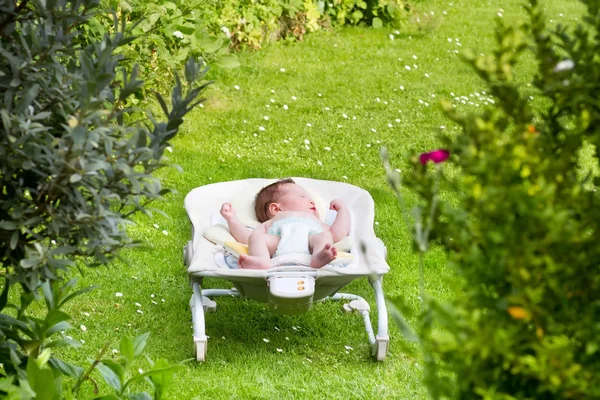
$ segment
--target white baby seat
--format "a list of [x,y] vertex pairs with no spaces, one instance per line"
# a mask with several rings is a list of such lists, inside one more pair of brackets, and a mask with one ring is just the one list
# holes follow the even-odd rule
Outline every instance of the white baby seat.
[[[210,297],[226,296],[243,297],[267,303],[273,311],[285,314],[292,314],[308,311],[313,302],[326,299],[351,301],[343,306],[346,311],[357,311],[363,316],[372,352],[378,361],[386,358],[389,339],[387,313],[381,282],[383,275],[390,270],[386,260],[386,249],[382,241],[376,237],[373,229],[374,217],[374,201],[367,191],[347,183],[301,178],[292,178],[296,183],[306,189],[316,203],[322,218],[326,215],[329,202],[337,197],[343,199],[351,214],[350,249],[341,249],[353,255],[350,261],[335,260],[321,269],[313,269],[302,264],[305,255],[299,255],[294,263],[294,256],[287,255],[279,263],[273,258],[274,266],[269,270],[246,269],[233,269],[224,261],[228,253],[221,243],[227,237],[205,238],[205,231],[211,232],[221,230],[225,231],[224,220],[219,221],[219,209],[224,202],[232,202],[241,221],[250,228],[258,225],[253,210],[254,195],[263,187],[274,181],[273,179],[250,179],[217,183],[196,188],[189,192],[185,199],[185,205],[192,227],[192,238],[184,248],[184,260],[193,290],[190,306],[192,311],[196,359],[203,362],[206,358],[207,338],[205,331],[205,313],[215,311],[216,304]],[[367,277],[374,290],[378,314],[378,333],[374,335],[369,315],[369,304],[359,296],[336,292],[353,280],[362,277]],[[223,278],[232,282],[234,288],[230,290],[218,289],[201,289],[203,277]]]

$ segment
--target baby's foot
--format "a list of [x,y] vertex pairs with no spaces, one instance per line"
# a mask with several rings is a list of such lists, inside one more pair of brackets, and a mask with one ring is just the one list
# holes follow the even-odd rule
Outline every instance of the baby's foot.
[[336,258],[337,254],[337,249],[328,243],[324,247],[324,248],[317,253],[312,255],[310,265],[310,267],[315,268],[320,268],[326,265]]
[[240,254],[238,260],[238,264],[240,268],[247,269],[267,269],[271,268],[271,260],[263,257],[255,256],[251,256]]

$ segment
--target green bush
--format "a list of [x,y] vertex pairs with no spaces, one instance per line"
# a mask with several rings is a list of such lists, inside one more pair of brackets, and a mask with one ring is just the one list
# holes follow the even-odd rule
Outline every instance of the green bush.
[[[156,95],[168,120],[159,123],[150,115],[146,117],[130,106],[131,100],[143,87],[135,66],[130,73],[116,70],[123,57],[115,53],[117,49],[136,39],[125,31],[126,21],[115,22],[113,33],[96,40],[80,37],[98,4],[95,0],[44,2],[23,0],[0,2],[0,229],[0,264],[3,270],[4,283],[0,297],[0,394],[21,392],[22,398],[39,398],[43,392],[54,388],[57,397],[62,396],[62,375],[70,376],[80,382],[89,378],[89,372],[61,361],[51,353],[58,347],[72,347],[77,344],[60,336],[60,331],[68,328],[70,316],[60,309],[63,304],[77,295],[85,294],[89,289],[74,290],[75,280],[63,281],[72,268],[105,264],[116,257],[120,249],[137,245],[124,230],[132,215],[141,212],[149,215],[151,203],[168,192],[152,174],[167,163],[164,153],[187,113],[201,101],[197,98],[207,85],[194,85],[206,72],[191,58],[185,65],[187,91],[178,77],[172,93],[170,110],[162,96]],[[117,379],[105,369],[100,370],[119,398],[129,396],[124,373],[131,359],[143,347],[140,340],[134,352],[120,350],[126,361],[121,367],[104,359],[95,361],[91,366],[104,365],[116,375]],[[32,314],[28,308],[36,301],[45,301],[45,315]],[[153,371],[167,379],[172,368],[161,361]],[[20,296],[20,304],[8,304],[9,298]],[[163,390],[153,383],[155,395],[160,397]],[[117,380],[123,384],[116,389]]]
[[[432,240],[438,241],[447,253],[448,262],[464,283],[457,298],[448,304],[425,297],[418,320],[420,339],[425,345],[428,386],[434,397],[501,399],[600,399],[600,245],[600,199],[596,190],[600,182],[597,175],[582,172],[597,168],[600,139],[600,109],[598,101],[600,90],[600,2],[589,0],[584,24],[571,31],[562,26],[549,29],[536,0],[528,6],[529,22],[521,26],[506,26],[499,22],[497,38],[498,46],[494,56],[466,57],[497,101],[479,114],[459,115],[450,103],[443,104],[447,115],[463,128],[459,135],[445,134],[441,139],[451,155],[448,161],[459,174],[444,174],[444,164],[429,163],[426,158],[412,157],[412,172],[405,179],[407,186],[419,194],[422,204],[413,211],[416,217],[413,232],[417,251],[423,256]],[[532,83],[539,107],[534,108],[528,100],[532,93],[518,73],[520,58],[528,52],[539,68]],[[445,202],[439,192],[450,189],[462,194],[456,204]],[[388,165],[389,181],[401,196],[399,177]],[[591,156],[583,163],[581,154],[585,149]],[[439,373],[447,368],[452,374]]]
[[[202,59],[204,64],[224,68],[234,68],[240,65],[235,53],[231,55],[229,34],[219,28],[207,25],[210,15],[210,8],[206,2],[181,0],[152,2],[133,0],[126,1],[102,0],[100,9],[83,29],[87,37],[100,39],[106,34],[114,34],[113,14],[126,21],[126,27],[136,39],[115,49],[116,53],[125,56],[120,65],[127,67],[128,72],[132,70],[133,65],[138,65],[141,79],[152,82],[154,87],[168,87],[173,80],[174,72],[180,71],[188,58]],[[138,103],[134,97],[131,102]]]
[[378,1],[348,0],[315,1],[307,0],[266,0],[262,1],[240,0],[233,0],[225,3],[214,3],[203,11],[208,26],[212,26],[212,31],[225,28],[231,35],[231,46],[237,49],[248,48],[259,49],[265,42],[282,39],[291,41],[302,40],[306,32],[312,32],[335,25],[343,25],[347,24],[356,25],[363,24],[377,28],[385,25],[398,27],[414,15],[414,9],[407,0],[382,0]]

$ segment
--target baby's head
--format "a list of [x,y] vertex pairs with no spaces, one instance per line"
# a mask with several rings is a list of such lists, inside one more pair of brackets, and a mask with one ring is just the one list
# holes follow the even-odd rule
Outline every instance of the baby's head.
[[266,186],[260,190],[255,199],[255,212],[258,221],[262,223],[274,217],[278,212],[285,211],[294,211],[309,212],[314,214],[318,219],[318,213],[315,204],[308,193],[300,186],[296,184],[293,180],[288,178],[280,180]]

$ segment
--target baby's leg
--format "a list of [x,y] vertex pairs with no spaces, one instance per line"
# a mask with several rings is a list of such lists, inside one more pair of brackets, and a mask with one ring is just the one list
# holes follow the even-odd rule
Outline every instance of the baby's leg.
[[238,262],[241,268],[256,269],[267,269],[271,267],[271,256],[275,251],[281,237],[275,235],[267,234],[264,230],[259,227],[254,230],[249,237],[248,256],[244,255],[240,255]]
[[320,233],[309,236],[309,249],[312,255],[310,265],[313,268],[321,268],[334,260],[337,254],[337,249],[332,246],[332,236],[330,232],[322,232]]

